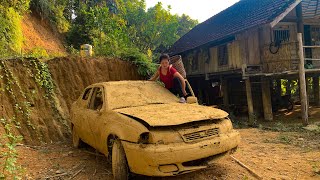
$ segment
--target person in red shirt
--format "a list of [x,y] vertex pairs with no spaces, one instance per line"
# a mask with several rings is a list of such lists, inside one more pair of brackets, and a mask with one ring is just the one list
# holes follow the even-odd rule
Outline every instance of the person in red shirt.
[[185,89],[186,85],[184,78],[181,75],[175,68],[170,65],[170,58],[168,54],[162,54],[159,60],[160,66],[154,75],[148,80],[154,81],[158,79],[159,78],[164,84],[166,88],[174,94],[179,94],[181,104],[186,102],[187,93]]

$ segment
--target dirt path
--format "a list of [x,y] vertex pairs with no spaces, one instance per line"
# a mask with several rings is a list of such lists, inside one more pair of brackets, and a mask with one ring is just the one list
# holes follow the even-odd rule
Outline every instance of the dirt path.
[[[309,133],[285,132],[274,132],[257,129],[240,129],[242,141],[238,150],[234,156],[265,179],[320,179],[319,169],[320,167],[320,141],[319,136],[309,136]],[[45,147],[31,147],[20,146],[18,149],[20,156],[19,161],[26,170],[25,175],[31,179],[44,179],[52,177],[48,179],[68,179],[73,176],[76,179],[112,179],[111,167],[106,158],[100,155],[94,155],[95,151],[91,149],[75,149],[68,143],[63,143],[59,144],[52,144]],[[248,171],[240,166],[233,160],[227,156],[208,169],[192,173],[170,178],[154,178],[138,176],[132,179],[153,179],[157,180],[164,179],[180,179],[184,180],[195,179],[203,180],[208,179],[255,179]]]

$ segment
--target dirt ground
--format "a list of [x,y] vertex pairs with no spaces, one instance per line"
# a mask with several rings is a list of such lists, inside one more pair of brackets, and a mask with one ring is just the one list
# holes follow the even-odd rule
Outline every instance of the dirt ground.
[[[320,141],[319,134],[301,131],[302,132],[276,132],[269,130],[263,130],[263,128],[248,128],[244,129],[239,129],[242,137],[242,141],[237,152],[233,155],[239,160],[253,170],[264,179],[320,179]],[[19,161],[25,169],[24,176],[28,179],[67,179],[71,178],[76,179],[112,179],[111,166],[107,159],[90,148],[76,149],[71,146],[71,142],[66,142],[62,143],[56,143],[41,147],[19,146]],[[170,178],[163,178],[136,176],[132,179],[153,179],[157,180],[164,179],[179,179],[183,180],[194,179],[204,180],[205,179],[256,179],[253,175],[234,161],[230,156],[220,160],[214,165],[208,169]]]

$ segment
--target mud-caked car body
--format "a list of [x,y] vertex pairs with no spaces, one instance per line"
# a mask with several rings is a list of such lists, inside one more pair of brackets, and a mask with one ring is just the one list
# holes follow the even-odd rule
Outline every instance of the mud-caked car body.
[[78,147],[82,141],[90,145],[107,156],[111,157],[113,173],[116,179],[126,179],[130,172],[137,174],[152,176],[172,176],[205,168],[217,158],[236,148],[240,141],[240,135],[233,127],[227,113],[221,110],[196,104],[184,104],[178,103],[178,98],[163,87],[155,82],[143,81],[122,81],[118,82],[108,82],[95,84],[87,87],[76,102],[72,105],[71,112],[71,123],[74,147]]

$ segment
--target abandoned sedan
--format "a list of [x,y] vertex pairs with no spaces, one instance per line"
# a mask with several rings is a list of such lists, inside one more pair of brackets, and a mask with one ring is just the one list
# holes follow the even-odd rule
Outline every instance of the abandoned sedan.
[[72,105],[71,112],[71,122],[73,141],[73,145],[77,147],[84,142],[90,145],[110,158],[112,162],[112,169],[115,179],[127,179],[130,173],[152,176],[173,176],[205,168],[213,162],[217,158],[235,149],[238,145],[240,141],[240,135],[233,127],[227,113],[221,110],[210,107],[187,103],[187,104],[178,103],[178,98],[165,88],[155,82],[143,81],[120,81],[118,82],[108,82],[95,84],[87,87],[76,102]]

